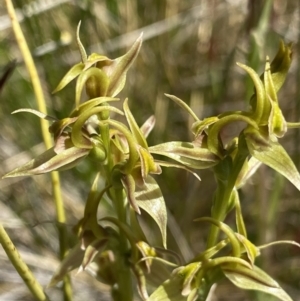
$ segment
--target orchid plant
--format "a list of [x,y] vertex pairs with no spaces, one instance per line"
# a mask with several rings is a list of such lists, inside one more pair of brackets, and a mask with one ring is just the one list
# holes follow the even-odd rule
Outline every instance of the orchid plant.
[[[267,56],[264,73],[260,76],[249,66],[238,64],[252,79],[255,89],[248,110],[225,112],[217,116],[200,119],[184,101],[172,95],[165,94],[195,120],[191,128],[194,137],[192,141],[174,141],[148,146],[147,138],[156,123],[153,115],[142,125],[138,125],[130,108],[128,99],[123,100],[122,110],[113,104],[120,101],[117,97],[125,85],[127,72],[141,49],[142,35],[138,38],[126,54],[114,60],[94,52],[88,56],[80,40],[78,26],[77,41],[82,60],[70,69],[53,92],[57,93],[76,78],[74,109],[67,117],[59,120],[33,109],[20,109],[13,113],[28,112],[53,122],[48,130],[53,134],[54,146],[24,165],[8,173],[4,177],[29,176],[72,168],[87,157],[94,159],[97,172],[86,201],[82,217],[74,228],[78,238],[78,243],[63,260],[48,286],[55,286],[71,270],[86,271],[111,287],[112,300],[132,301],[136,291],[142,300],[155,301],[186,301],[206,300],[213,285],[225,277],[242,289],[258,290],[284,301],[292,300],[276,281],[256,265],[255,261],[263,248],[282,242],[275,242],[260,246],[254,245],[248,238],[238,191],[263,163],[280,173],[300,190],[300,176],[291,158],[278,141],[289,128],[299,127],[299,124],[286,122],[279,105],[277,94],[284,82],[291,63],[291,46],[281,42],[277,54],[271,63]],[[182,262],[179,256],[167,248],[167,211],[163,195],[153,175],[159,175],[164,167],[181,168],[191,173],[200,180],[196,170],[210,168],[214,173],[217,186],[212,202],[211,216],[198,218],[194,221],[211,224],[206,249],[201,251],[189,262]],[[143,231],[138,217],[142,210],[150,215],[159,228],[162,239],[162,247],[152,246]],[[226,145],[222,140],[220,133],[224,126],[237,121],[243,121],[246,127]],[[114,207],[114,214],[98,220],[97,211],[104,199],[109,200]],[[236,226],[226,225],[226,215],[234,209]],[[84,88],[89,100],[82,101]],[[296,242],[284,241],[298,246]]]

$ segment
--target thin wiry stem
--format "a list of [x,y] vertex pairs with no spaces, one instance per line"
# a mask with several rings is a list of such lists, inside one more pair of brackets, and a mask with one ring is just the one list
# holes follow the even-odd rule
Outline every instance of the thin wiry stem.
[[[13,30],[19,47],[31,79],[35,95],[38,108],[39,111],[45,114],[47,114],[46,104],[43,92],[38,73],[31,54],[19,23],[11,0],[6,0],[6,4],[8,13],[11,19],[12,25]],[[54,199],[56,208],[58,231],[59,235],[60,249],[60,258],[63,258],[67,251],[67,234],[65,224],[66,219],[61,193],[60,183],[59,176],[58,172],[52,172],[51,177]],[[51,136],[48,130],[48,123],[45,119],[41,119],[41,129],[44,142],[47,149],[49,149],[52,145],[52,141]],[[72,299],[72,292],[69,279],[67,277],[64,281],[64,299],[67,301]]]
[[0,242],[10,261],[13,265],[35,298],[40,301],[45,301],[49,300],[45,294],[42,287],[36,279],[26,264],[22,259],[20,255],[7,233],[0,223]]

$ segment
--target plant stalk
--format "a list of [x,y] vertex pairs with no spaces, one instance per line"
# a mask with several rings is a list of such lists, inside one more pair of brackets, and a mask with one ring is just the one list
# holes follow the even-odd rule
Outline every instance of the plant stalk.
[[[5,0],[8,13],[12,23],[12,27],[19,47],[32,82],[38,108],[40,112],[47,114],[46,104],[39,76],[25,38],[19,23],[11,0]],[[61,194],[60,181],[58,172],[52,172],[51,175],[52,186],[57,216],[57,226],[59,235],[60,249],[60,260],[64,257],[67,251],[67,233],[65,224],[66,220],[62,197]],[[52,139],[48,129],[48,121],[41,119],[41,129],[44,142],[47,149],[49,149],[52,145]],[[65,301],[72,301],[72,296],[69,277],[65,277],[63,286],[64,290]]]
[[25,283],[35,298],[40,301],[49,301],[48,297],[45,294],[42,287],[21,257],[19,253],[2,225],[0,223],[0,242],[10,261]]
[[[132,280],[129,263],[127,261],[127,255],[129,250],[128,247],[128,243],[127,239],[125,235],[120,235],[120,255],[119,259],[117,263],[118,277],[118,291],[114,297],[115,301],[120,301],[118,300],[127,301],[133,301],[133,293]],[[119,220],[126,224],[127,222],[127,205],[123,196],[123,189],[114,189],[114,198],[115,198],[114,202]]]
[[[238,152],[234,160],[232,168],[229,173],[230,173],[228,181],[223,182],[220,180],[216,181],[218,182],[217,192],[215,197],[214,204],[212,210],[212,217],[217,220],[223,222],[227,214],[230,210],[229,209],[232,205],[230,203],[233,190],[234,190],[236,181],[243,166],[248,155],[248,153],[243,151],[238,150]],[[208,249],[212,247],[216,244],[219,232],[219,228],[213,225],[210,227],[210,232],[208,237],[207,244],[206,248]]]

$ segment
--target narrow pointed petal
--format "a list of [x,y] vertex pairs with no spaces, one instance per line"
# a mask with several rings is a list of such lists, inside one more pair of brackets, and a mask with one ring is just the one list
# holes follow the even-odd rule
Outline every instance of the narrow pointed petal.
[[149,173],[158,174],[160,174],[162,171],[160,167],[154,160],[151,154],[145,149],[141,147],[138,147],[139,157],[140,155],[141,171],[142,177],[145,178],[147,177]]
[[121,179],[122,184],[125,189],[128,200],[133,209],[139,214],[140,214],[140,210],[137,204],[136,198],[135,197],[135,193],[136,187],[134,177],[133,179],[132,175],[128,174],[129,175],[124,175]]
[[129,125],[131,131],[138,144],[144,148],[147,149],[148,147],[146,140],[137,124],[135,119],[130,110],[128,104],[128,99],[125,99],[123,106],[124,111],[126,119]]
[[87,55],[84,47],[80,39],[80,35],[79,35],[81,23],[81,20],[80,20],[77,27],[76,36],[77,45],[79,49],[81,57],[82,63],[85,63],[87,59]]
[[199,121],[199,119],[189,106],[182,100],[179,98],[173,95],[167,94],[164,95],[168,97],[168,98],[172,100],[188,113],[191,117],[192,116],[195,121]]
[[42,119],[44,119],[50,121],[54,121],[58,120],[54,117],[48,115],[36,110],[27,108],[23,108],[16,110],[11,113],[12,114],[14,114],[22,112],[26,112],[31,113],[37,116]]
[[153,115],[149,117],[144,123],[141,127],[140,129],[144,137],[147,138],[154,127],[155,125],[156,120],[154,115]]

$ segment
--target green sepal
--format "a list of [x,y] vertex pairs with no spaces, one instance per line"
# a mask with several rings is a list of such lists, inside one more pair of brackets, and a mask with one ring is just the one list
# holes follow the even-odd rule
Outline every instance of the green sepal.
[[46,173],[53,171],[60,171],[69,169],[77,165],[79,161],[85,157],[90,151],[86,149],[75,148],[77,147],[71,147],[64,150],[58,154],[55,152],[54,147],[51,148],[27,163],[15,169],[3,176],[3,178],[23,176],[28,176],[41,174]]
[[209,150],[205,148],[195,147],[194,143],[186,142],[174,141],[172,142],[168,142],[153,146],[149,147],[149,151],[152,153],[165,156],[174,160],[190,168],[197,169],[202,169],[209,168],[215,165],[219,162],[219,158]]
[[179,267],[173,271],[171,277],[158,287],[151,295],[147,301],[190,301],[198,299],[194,289],[192,280],[194,279],[195,275],[201,267],[201,263],[192,263],[188,265],[183,267]]
[[288,154],[285,150],[277,141],[277,139],[273,139],[267,138],[261,133],[255,130],[249,128],[244,131],[246,140],[250,154],[255,158],[278,172],[284,176],[300,191],[300,176],[298,171],[296,167]]
[[56,93],[61,90],[69,83],[80,74],[83,70],[85,66],[84,63],[78,63],[71,68],[62,79],[52,93],[52,94]]
[[162,236],[162,240],[164,248],[168,247],[167,246],[167,211],[164,199],[161,191],[159,186],[153,177],[148,175],[144,180],[144,185],[141,187],[137,186],[135,193],[135,199],[139,207],[145,211],[151,216],[158,226],[160,230]]
[[251,270],[243,266],[237,266],[223,265],[222,269],[225,275],[232,283],[238,287],[243,289],[256,290],[272,295],[283,301],[293,301],[290,297],[278,284],[275,280],[274,280],[262,270],[255,266]]
[[107,91],[107,96],[111,96],[113,97],[117,95],[123,88],[125,84],[126,78],[126,74],[128,70],[136,58],[140,50],[142,43],[142,33],[133,45],[126,54],[114,60],[111,65],[103,68],[109,77],[109,85]]
[[62,281],[65,276],[66,275],[71,271],[79,267],[82,262],[84,255],[84,250],[81,249],[81,245],[77,244],[73,249],[69,251],[65,258],[63,260],[59,265],[51,279],[47,286],[48,288],[51,287],[55,286],[58,282]]

